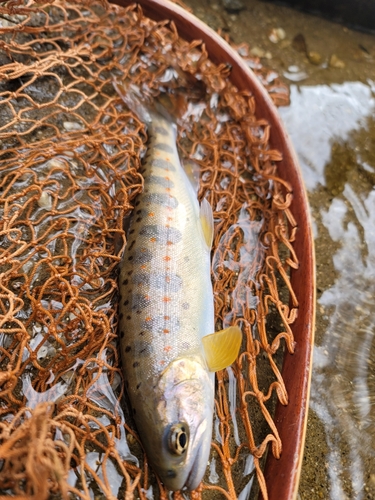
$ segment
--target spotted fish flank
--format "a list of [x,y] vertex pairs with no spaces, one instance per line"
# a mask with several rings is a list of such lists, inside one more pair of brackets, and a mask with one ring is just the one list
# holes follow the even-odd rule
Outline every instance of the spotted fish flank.
[[138,293],[132,295],[132,309],[137,311],[138,310],[142,310],[149,306],[151,302],[151,298],[149,296],[142,294],[136,294]]
[[174,165],[168,160],[163,159],[159,158],[154,158],[156,159],[152,159],[151,166],[156,168],[161,169],[172,172],[176,172],[176,169]]
[[159,316],[151,317],[146,318],[143,324],[143,330],[155,331],[160,334],[167,334],[171,333],[175,334],[179,331],[180,327],[180,322],[178,318],[174,316],[160,315]]
[[152,192],[154,193],[149,193],[144,195],[144,199],[146,204],[149,205],[153,204],[162,205],[172,208],[177,208],[178,204],[178,199],[173,196],[169,194],[165,193],[158,193]]
[[133,275],[132,280],[132,284],[146,286],[150,287],[152,291],[163,289],[167,293],[174,292],[178,292],[182,286],[183,283],[181,277],[176,274],[170,272],[160,273],[139,272]]
[[163,177],[154,175],[151,175],[149,179],[149,183],[152,184],[156,184],[163,187],[167,189],[170,189],[174,187],[174,183],[167,177]]
[[153,256],[152,251],[146,248],[137,248],[135,252],[134,259],[134,263],[137,264],[143,264],[147,263],[151,261]]
[[172,227],[168,227],[161,225],[146,225],[141,229],[139,234],[143,236],[148,236],[154,239],[155,243],[165,244],[175,244],[180,242],[182,238],[182,233],[177,229]]

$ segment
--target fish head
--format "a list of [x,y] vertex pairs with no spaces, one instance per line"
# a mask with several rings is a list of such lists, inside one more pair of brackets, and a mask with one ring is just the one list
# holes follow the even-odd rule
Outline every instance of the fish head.
[[163,373],[159,381],[155,394],[158,398],[154,418],[154,431],[145,448],[152,466],[166,487],[170,490],[175,491],[186,487],[190,490],[195,489],[200,483],[205,473],[210,451],[212,435],[214,397],[214,375],[208,372],[202,360],[195,358],[181,358],[172,362]]

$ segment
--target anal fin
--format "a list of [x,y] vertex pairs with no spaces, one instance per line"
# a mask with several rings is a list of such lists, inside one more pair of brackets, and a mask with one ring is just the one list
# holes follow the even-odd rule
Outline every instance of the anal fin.
[[202,338],[202,341],[205,353],[206,360],[208,367],[211,372],[215,372],[223,369],[231,365],[236,359],[238,355],[242,340],[242,331],[236,326],[232,326],[223,330],[206,336]]

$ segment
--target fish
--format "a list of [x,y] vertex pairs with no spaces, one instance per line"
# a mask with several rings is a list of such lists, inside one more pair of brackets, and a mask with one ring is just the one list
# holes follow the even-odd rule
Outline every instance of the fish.
[[196,192],[180,161],[176,141],[176,126],[168,117],[155,110],[149,110],[122,85],[116,81],[115,87],[122,98],[147,125],[148,146],[141,170],[144,180],[144,190],[137,196],[127,231],[127,242],[121,263],[119,279],[119,331],[122,365],[126,387],[135,423],[144,449],[152,467],[167,489],[174,491],[186,488],[192,490],[198,487],[206,471],[212,437],[215,385],[215,372],[233,363],[237,357],[242,339],[242,332],[236,325],[215,333],[214,301],[211,277],[211,261],[210,257],[214,227],[212,208],[205,198],[199,204]]

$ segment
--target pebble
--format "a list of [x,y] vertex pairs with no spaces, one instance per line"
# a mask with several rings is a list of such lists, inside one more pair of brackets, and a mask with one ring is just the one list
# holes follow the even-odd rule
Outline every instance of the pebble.
[[307,55],[308,57],[308,59],[311,64],[318,65],[320,64],[322,60],[322,57],[318,52],[314,51],[309,51]]
[[237,13],[245,9],[245,6],[242,0],[222,0],[222,4],[225,10],[230,13]]
[[63,122],[64,129],[68,131],[82,130],[83,127],[81,123],[75,122],[74,122],[67,121]]
[[329,66],[333,68],[341,69],[345,68],[345,63],[334,54],[331,55],[329,62]]
[[52,199],[50,195],[45,191],[43,191],[37,203],[38,203],[39,207],[47,209],[51,209],[52,207]]
[[301,70],[300,72],[297,68],[297,71],[295,71],[295,67],[293,67],[293,71],[291,71],[291,67],[290,67],[288,72],[284,72],[283,75],[283,76],[289,80],[294,82],[298,82],[308,78],[308,74]]
[[284,29],[282,28],[273,28],[270,33],[269,35],[269,39],[271,42],[276,44],[277,43],[282,40],[284,40],[286,36],[286,33]]

